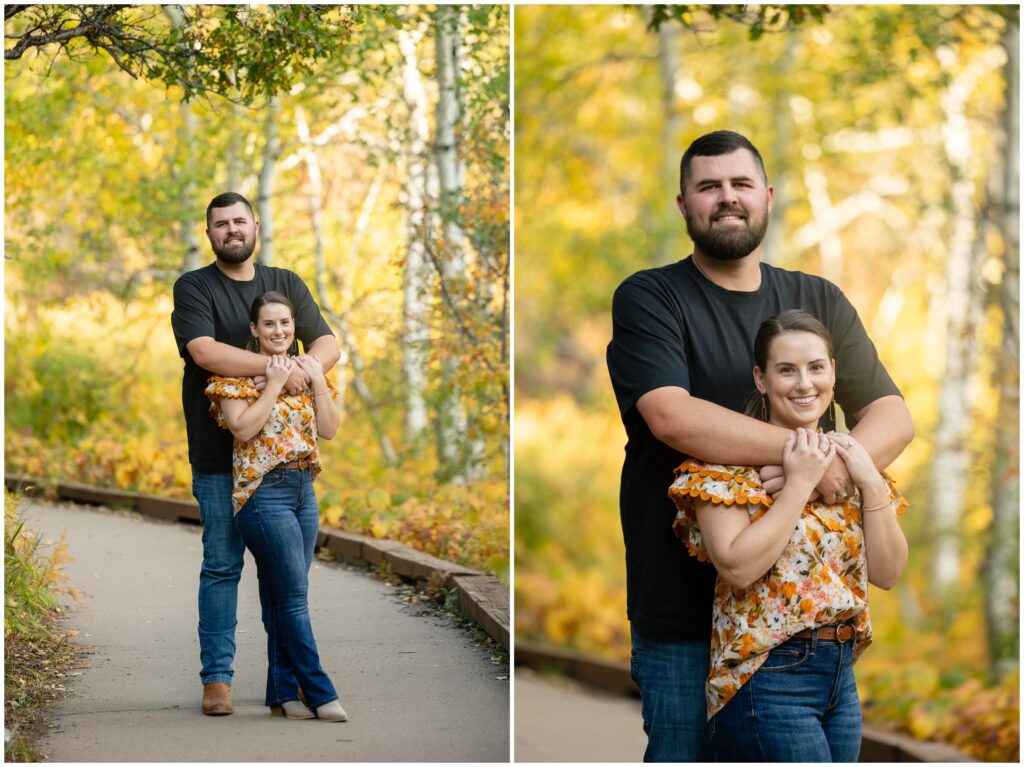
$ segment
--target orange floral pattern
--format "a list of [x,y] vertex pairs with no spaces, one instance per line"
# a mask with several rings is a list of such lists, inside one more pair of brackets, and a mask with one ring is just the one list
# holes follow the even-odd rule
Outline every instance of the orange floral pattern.
[[[233,484],[232,501],[234,514],[238,512],[259,486],[264,476],[280,464],[309,458],[314,477],[322,470],[317,439],[315,403],[308,390],[294,396],[283,391],[278,397],[262,430],[253,438],[245,442],[235,440],[233,450]],[[228,429],[220,405],[221,398],[247,399],[251,404],[260,397],[252,378],[235,378],[212,376],[205,391],[206,396],[211,400],[210,413],[220,427]],[[335,389],[328,380],[328,387],[334,395]]]
[[[745,589],[735,589],[719,578],[716,584],[712,623],[711,668],[706,685],[707,715],[710,720],[764,663],[770,650],[804,629],[850,621],[856,627],[854,655],[855,661],[871,642],[871,626],[867,603],[867,569],[859,500],[857,495],[841,504],[808,503],[783,553],[767,573]],[[691,555],[708,562],[708,555],[696,520],[695,505],[698,500],[716,504],[745,506],[752,524],[769,512],[773,500],[765,492],[754,468],[687,461],[676,469],[676,479],[668,492],[678,508],[673,528]],[[908,504],[886,477],[897,514],[902,514]]]

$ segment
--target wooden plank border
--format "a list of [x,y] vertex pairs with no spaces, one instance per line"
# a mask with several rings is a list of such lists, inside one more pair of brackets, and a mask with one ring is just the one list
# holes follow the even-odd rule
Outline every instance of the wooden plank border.
[[[509,589],[496,578],[485,573],[437,558],[394,541],[375,538],[323,525],[319,528],[317,547],[329,549],[339,560],[364,567],[385,565],[398,576],[416,582],[429,582],[456,590],[460,614],[480,625],[491,638],[502,644],[506,651],[510,650]],[[198,504],[192,501],[183,501],[59,480],[47,480],[17,475],[6,475],[5,484],[11,491],[48,493],[61,499],[110,507],[127,506],[142,514],[174,522],[199,523]]]

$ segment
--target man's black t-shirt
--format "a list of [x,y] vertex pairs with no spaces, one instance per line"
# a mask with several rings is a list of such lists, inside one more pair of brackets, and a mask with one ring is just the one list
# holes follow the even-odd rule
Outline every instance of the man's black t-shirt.
[[243,349],[251,336],[249,315],[251,304],[256,297],[269,291],[277,291],[288,297],[295,310],[295,334],[306,350],[318,338],[332,333],[304,282],[292,271],[255,264],[255,277],[249,281],[235,281],[223,274],[214,262],[207,266],[181,275],[173,287],[174,306],[171,321],[179,352],[184,360],[182,397],[189,447],[189,459],[194,471],[205,473],[232,472],[232,437],[229,431],[218,427],[209,413],[209,401],[204,393],[211,372],[199,367],[185,346],[195,338],[208,337]]
[[676,509],[666,493],[684,456],[655,438],[634,404],[643,394],[663,386],[679,386],[691,395],[739,412],[753,389],[753,340],[762,321],[787,309],[802,308],[817,317],[832,333],[836,357],[836,398],[850,426],[855,425],[852,415],[880,397],[901,394],[885,370],[852,305],[835,285],[821,278],[761,264],[761,286],[754,292],[724,290],[706,278],[689,257],[672,265],[638,272],[623,282],[613,298],[613,335],[607,351],[608,366],[627,437],[620,489],[620,511],[626,550],[628,619],[640,628],[671,639],[709,639],[715,575],[713,566],[690,556],[671,530]]

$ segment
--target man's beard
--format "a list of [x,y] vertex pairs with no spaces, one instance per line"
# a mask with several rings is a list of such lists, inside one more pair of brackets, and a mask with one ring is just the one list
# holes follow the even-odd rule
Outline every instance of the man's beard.
[[255,248],[255,236],[251,241],[247,241],[243,238],[240,242],[243,247],[239,248],[234,244],[240,240],[234,240],[226,242],[220,247],[210,244],[217,258],[227,264],[237,264],[242,263],[250,258]]
[[716,212],[714,216],[726,215],[731,212],[745,217],[748,226],[723,229],[715,229],[713,219],[706,229],[698,229],[687,210],[685,217],[687,232],[697,249],[711,258],[723,261],[739,260],[747,256],[760,245],[766,233],[768,221],[768,212],[766,206],[760,216],[749,215],[743,210],[735,208],[725,211]]

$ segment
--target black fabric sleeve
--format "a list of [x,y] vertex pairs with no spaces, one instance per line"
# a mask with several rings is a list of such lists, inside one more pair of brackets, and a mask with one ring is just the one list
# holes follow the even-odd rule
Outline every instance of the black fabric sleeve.
[[832,285],[834,293],[830,300],[833,310],[829,329],[833,336],[836,358],[836,398],[843,410],[849,425],[856,424],[853,414],[882,397],[892,395],[903,396],[878,358],[876,349],[869,337],[855,309],[843,293]]
[[607,350],[607,363],[620,412],[624,415],[633,408],[639,398],[648,392],[664,386],[676,386],[689,390],[690,381],[684,343],[684,333],[681,319],[668,294],[656,281],[641,273],[626,280],[614,293],[612,309],[612,339]]
[[334,335],[331,329],[323,317],[306,284],[295,273],[290,273],[290,298],[295,310],[296,336],[302,343],[304,352],[319,338],[326,335]]
[[173,288],[173,309],[171,319],[172,327],[180,356],[185,357],[187,344],[192,340],[202,337],[216,338],[216,333],[210,296],[190,274],[186,273],[177,279]]

